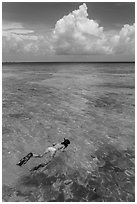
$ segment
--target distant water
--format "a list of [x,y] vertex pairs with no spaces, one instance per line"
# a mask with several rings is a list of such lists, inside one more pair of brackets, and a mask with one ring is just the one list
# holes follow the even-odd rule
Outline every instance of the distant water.
[[77,63],[69,62],[70,63],[64,62],[51,62],[43,63],[45,62],[39,63],[40,62],[36,63],[35,62],[29,63],[25,62],[27,63],[3,63],[3,69],[7,68],[11,68],[9,67],[16,69],[16,68],[23,71],[28,69],[35,71],[38,69],[40,69],[40,71],[44,70],[45,71],[49,71],[53,72],[61,69],[73,69],[82,68],[86,71],[88,71],[90,70],[94,72],[102,72],[115,74],[118,73],[123,73],[123,71],[126,73],[134,73],[135,65],[135,63],[130,63],[126,62],[121,63],[115,62],[102,63],[104,62],[96,63],[97,62],[92,63],[86,62],[82,63],[82,62]]
[[[3,97],[2,112],[3,116],[2,125],[2,139],[3,175],[3,200],[11,202],[22,201],[22,202],[55,201],[80,201],[113,202],[126,201],[130,202],[135,200],[134,186],[135,178],[135,134],[134,130],[135,120],[135,63],[4,63],[2,68],[3,92]],[[29,169],[43,162],[48,160],[48,156],[42,159],[32,159],[22,168],[17,167],[16,163],[29,152],[41,153],[54,142],[61,142],[64,137],[69,138],[71,143],[65,153],[58,153],[52,163],[48,166],[44,172],[36,175],[30,175]]]

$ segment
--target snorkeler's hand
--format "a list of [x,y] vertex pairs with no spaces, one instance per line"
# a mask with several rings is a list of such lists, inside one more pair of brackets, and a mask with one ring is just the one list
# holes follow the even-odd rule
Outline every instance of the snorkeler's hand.
[[56,144],[57,143],[53,143],[52,146],[55,146]]
[[64,148],[60,151],[65,152],[66,148]]

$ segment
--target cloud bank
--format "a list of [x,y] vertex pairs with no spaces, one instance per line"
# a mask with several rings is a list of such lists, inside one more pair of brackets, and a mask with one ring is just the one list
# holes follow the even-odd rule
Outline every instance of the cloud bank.
[[49,41],[47,36],[39,35],[41,34],[36,34],[35,31],[26,29],[19,23],[13,23],[11,24],[5,24],[3,27],[3,41],[2,39],[3,47],[3,51],[6,53],[13,52],[18,54],[19,53],[31,53],[36,55],[40,54],[44,54],[49,51],[50,47]]
[[50,36],[45,33],[45,36],[43,33],[39,34],[32,30],[25,29],[25,27],[19,23],[5,24],[3,27],[3,50],[6,52],[10,52],[12,51],[16,53],[32,53],[35,55],[37,55],[49,53],[53,53],[59,55],[97,55],[101,54],[106,55],[124,54],[128,54],[133,56],[135,51],[135,24],[131,25],[125,24],[120,31],[110,32],[112,31],[105,31],[103,27],[102,27],[94,20],[88,18],[88,14],[87,9],[88,9],[85,3],[80,6],[78,10],[75,10],[57,21],[55,27],[50,34]]

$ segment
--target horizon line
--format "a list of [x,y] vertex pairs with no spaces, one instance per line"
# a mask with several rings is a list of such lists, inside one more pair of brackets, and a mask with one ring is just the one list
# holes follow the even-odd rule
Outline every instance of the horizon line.
[[2,61],[2,65],[4,63],[135,63],[135,61],[82,61],[84,62],[80,61],[15,61],[17,62],[13,61],[4,61],[3,63]]

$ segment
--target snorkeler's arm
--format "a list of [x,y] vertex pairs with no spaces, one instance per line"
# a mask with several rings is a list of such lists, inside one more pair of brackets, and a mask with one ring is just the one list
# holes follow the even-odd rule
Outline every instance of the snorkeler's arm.
[[61,148],[61,151],[64,152],[66,148],[65,146]]

